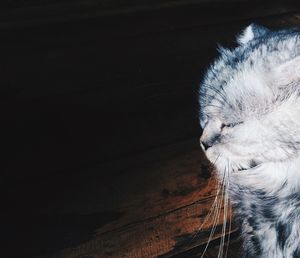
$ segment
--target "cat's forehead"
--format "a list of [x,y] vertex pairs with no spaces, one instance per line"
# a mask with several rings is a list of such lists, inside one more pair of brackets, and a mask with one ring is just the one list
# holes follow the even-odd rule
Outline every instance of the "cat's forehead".
[[255,110],[258,106],[253,102],[257,102],[259,99],[263,99],[270,94],[270,89],[263,84],[263,74],[258,67],[262,65],[257,61],[248,56],[242,56],[237,50],[236,57],[223,57],[216,62],[208,71],[200,89],[201,105],[204,115],[218,117],[223,120],[230,119],[240,120],[246,111]]
[[252,40],[249,44],[240,46],[233,50],[220,49],[220,57],[211,65],[206,74],[200,88],[200,118],[202,125],[210,115],[224,120],[229,119],[241,120],[246,115],[264,112],[268,109],[275,91],[270,84],[270,72],[272,68],[286,60],[288,60],[295,55],[295,44],[299,44],[299,36],[291,33],[272,34],[267,37],[256,40]]

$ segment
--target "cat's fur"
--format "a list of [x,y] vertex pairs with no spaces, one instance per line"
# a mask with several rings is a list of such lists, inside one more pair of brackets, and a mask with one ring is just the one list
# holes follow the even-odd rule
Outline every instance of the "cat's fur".
[[203,129],[201,144],[209,160],[214,164],[221,180],[227,172],[227,185],[237,221],[241,228],[244,241],[244,253],[245,257],[295,258],[300,256],[300,31],[296,29],[272,31],[260,26],[253,24],[245,29],[237,39],[239,46],[231,50],[220,48],[220,56],[209,68],[201,85],[199,97],[200,105],[200,123]]

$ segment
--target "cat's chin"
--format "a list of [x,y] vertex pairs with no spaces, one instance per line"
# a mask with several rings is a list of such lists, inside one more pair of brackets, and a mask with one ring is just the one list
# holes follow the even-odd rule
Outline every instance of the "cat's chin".
[[220,175],[225,174],[223,173],[233,172],[234,169],[233,168],[230,159],[221,154],[224,154],[220,152],[218,148],[214,147],[212,147],[208,149],[207,150],[205,153],[207,158],[216,169]]

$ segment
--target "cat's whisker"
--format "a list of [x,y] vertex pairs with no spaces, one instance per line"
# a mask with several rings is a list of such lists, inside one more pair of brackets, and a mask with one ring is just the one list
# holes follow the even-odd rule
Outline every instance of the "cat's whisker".
[[196,232],[193,237],[192,240],[200,233],[203,228],[203,226],[208,222],[206,221],[211,220],[211,217],[214,217],[217,211],[217,209],[219,198],[220,187],[218,187],[217,192],[212,205],[210,209],[208,214],[206,215],[204,220],[201,225]]
[[[230,165],[229,160],[227,160],[227,165],[226,174],[227,178],[226,183],[226,189],[224,199],[225,203],[224,208],[224,222],[225,226],[223,227],[224,229],[223,241],[222,246],[222,256],[219,257],[223,257],[223,253],[225,246],[226,228],[227,220],[230,206],[229,205],[229,188],[230,178],[229,180],[230,174],[230,170],[231,166]],[[231,228],[231,215],[230,213],[229,220],[229,226],[228,237],[226,245],[225,258],[227,257],[229,242],[230,237],[229,236]]]
[[202,255],[201,258],[203,258],[211,241],[216,229],[217,221],[220,215],[220,208],[222,200],[221,200],[217,202],[216,211],[213,217],[213,225],[206,245]]
[[223,192],[223,203],[224,201],[223,208],[223,223],[222,227],[220,244],[219,249],[218,258],[224,257],[223,256],[224,245],[226,232],[227,212],[228,208],[227,197],[227,190],[228,172],[229,172],[228,167],[225,167],[224,173]]
[[[226,102],[223,98],[222,96],[214,94],[207,94],[207,96],[214,100],[218,100],[214,102],[216,102],[220,104],[220,108],[221,106],[224,102]],[[206,105],[209,106],[209,104]]]
[[[226,94],[222,92],[218,89],[212,85],[206,84],[208,83],[203,83],[207,89],[208,89],[214,92],[223,98],[221,99],[227,103],[227,99],[225,95]],[[222,89],[223,91],[223,88]]]
[[[212,239],[216,229],[218,222],[219,217],[220,219],[220,212],[222,204],[223,199],[221,197],[219,202],[217,202],[216,209],[216,211],[213,217],[213,224],[208,240],[202,255],[201,258],[203,258]],[[223,195],[224,187],[224,176],[223,174],[222,179],[220,182],[220,186],[221,192]]]
[[[230,167],[231,167],[228,160],[228,171],[226,185],[226,201],[227,207],[226,222],[228,218],[229,220],[228,235],[227,244],[226,242],[226,247],[225,258],[227,257],[228,250],[229,246],[230,239],[231,223],[231,209],[229,196],[230,186]],[[225,229],[225,236],[226,234],[226,227]],[[225,237],[224,240],[225,242]]]
[[216,153],[221,153],[222,161],[216,163],[219,177],[219,195],[215,200],[212,211],[213,217],[211,222],[212,226],[204,252],[203,257],[211,240],[218,237],[212,237],[217,227],[219,242],[217,258],[227,257],[230,242],[231,224],[231,199],[234,204],[236,220],[240,225],[245,255],[251,257],[300,257],[299,217],[300,211],[300,176],[299,172],[300,160],[300,76],[299,68],[300,60],[300,29],[286,29],[278,31],[271,31],[261,26],[251,24],[237,37],[238,47],[228,50],[219,47],[220,56],[209,68],[206,73],[199,89],[200,121],[203,131],[201,142],[208,148],[205,154],[210,161],[214,159]]
[[[210,104],[209,104],[205,107],[213,107],[220,110],[222,109],[222,105]],[[215,115],[219,113],[217,112],[215,112],[211,111],[210,113],[211,115]]]
[[[218,180],[217,179],[213,179],[217,181],[217,189],[213,203],[210,209],[208,214],[206,216],[204,220],[196,232],[197,233],[194,233],[192,240],[196,237],[199,232],[201,232],[201,231],[203,227],[210,218],[211,220],[211,215],[214,214],[215,214],[216,208],[216,207],[218,200],[221,188]],[[220,155],[218,155],[215,160],[211,165],[210,163],[209,169],[212,169],[217,161],[219,159]],[[212,180],[212,179],[213,178],[209,179]]]
[[[224,103],[227,103],[226,99],[225,99],[220,95],[218,93],[214,93],[212,89],[212,92],[207,93],[207,98],[213,100],[221,105]],[[209,103],[205,103],[208,105],[209,105]]]

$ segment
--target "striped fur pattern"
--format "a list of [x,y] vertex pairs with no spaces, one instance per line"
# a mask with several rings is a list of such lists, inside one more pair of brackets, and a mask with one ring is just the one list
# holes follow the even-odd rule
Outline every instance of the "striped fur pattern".
[[200,113],[200,122],[203,132],[200,141],[208,159],[215,165],[220,180],[226,179],[226,187],[229,192],[229,197],[233,206],[236,220],[241,228],[244,245],[244,257],[300,258],[300,29],[290,29],[273,31],[255,24],[251,24],[237,37],[238,47],[231,49],[219,48],[220,56],[207,70],[199,91]]

